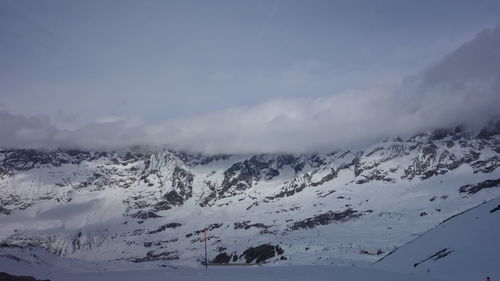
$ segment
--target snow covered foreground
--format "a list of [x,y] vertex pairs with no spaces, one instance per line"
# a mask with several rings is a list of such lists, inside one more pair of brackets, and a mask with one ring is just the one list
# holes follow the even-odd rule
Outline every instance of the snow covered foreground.
[[[383,281],[436,281],[442,279],[435,279],[423,274],[416,274],[394,273],[355,266],[347,267],[311,265],[275,266],[241,266],[209,267],[207,271],[204,267],[160,267],[156,264],[151,263],[147,264],[111,263],[96,263],[54,256],[36,248],[28,249],[10,248],[3,249],[0,258],[0,271],[6,271],[11,274],[20,275],[30,275],[40,279],[49,279],[53,281],[82,281],[86,280],[105,281],[112,281],[116,280],[125,281],[133,281],[146,280],[150,281],[161,280],[184,281],[205,280],[209,281],[216,280],[220,281],[229,280],[276,280],[299,281],[310,280],[351,281],[360,280]],[[14,256],[21,260],[15,260]]]
[[487,276],[494,280],[500,280],[500,198],[496,198],[449,219],[386,256],[375,265],[378,269],[404,272],[423,273],[449,280],[461,281],[472,280],[486,280]]
[[66,281],[93,280],[206,280],[322,280],[346,281],[367,280],[373,281],[412,280],[447,280],[451,281],[486,280],[486,275],[495,280],[500,276],[499,266],[500,262],[500,244],[498,240],[500,236],[500,198],[496,198],[446,220],[439,225],[392,252],[374,264],[361,264],[349,266],[300,265],[228,266],[210,266],[208,270],[201,267],[173,266],[169,263],[161,262],[153,262],[138,264],[123,262],[92,262],[57,256],[40,249],[32,247],[4,246],[0,249],[0,269],[11,274],[36,276],[36,278]]
[[228,280],[277,280],[296,281],[314,280],[345,281],[360,280],[383,281],[395,281],[440,280],[438,279],[433,279],[422,276],[407,275],[356,268],[347,268],[328,266],[292,266],[288,267],[278,266],[266,267],[249,268],[245,267],[235,268],[211,268],[208,270],[183,268],[176,270],[133,271],[121,272],[92,273],[78,274],[70,274],[59,277],[54,277],[54,280],[65,280],[69,281],[84,280],[94,280],[98,281],[103,280],[135,280],[176,280],[180,281],[195,280],[205,280],[209,281],[216,280],[223,281]]

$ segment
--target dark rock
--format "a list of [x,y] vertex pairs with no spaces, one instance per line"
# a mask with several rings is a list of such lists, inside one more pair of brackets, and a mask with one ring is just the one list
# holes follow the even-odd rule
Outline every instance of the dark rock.
[[271,227],[266,225],[265,225],[262,223],[258,223],[250,224],[251,221],[244,221],[242,222],[235,222],[234,225],[234,230],[240,229],[244,229],[247,230],[253,227],[258,228],[267,229]]
[[249,159],[235,163],[228,169],[224,173],[224,178],[217,196],[221,198],[232,196],[239,194],[243,191],[252,187],[253,183],[262,179],[266,180],[270,180],[279,175],[281,169],[285,166],[294,167],[295,171],[301,170],[303,166],[298,168],[298,165],[299,158],[289,154],[279,155],[267,155],[266,154],[253,156]]
[[[456,155],[450,152],[449,150],[441,148],[438,153],[438,147],[432,142],[425,145],[421,150],[421,154],[411,160],[411,164],[405,169],[402,178],[410,180],[418,176],[423,180],[427,179],[433,176],[444,174],[459,167],[463,164],[470,163],[479,159],[480,153],[472,149],[468,152],[464,154]],[[470,146],[467,142],[465,145]]]
[[1,206],[0,207],[0,214],[2,214],[9,215],[11,212],[12,211]]
[[219,254],[212,260],[212,263],[222,264],[226,264],[230,262],[231,258],[227,253],[223,252]]
[[265,261],[275,256],[276,254],[276,247],[270,244],[263,244],[256,247],[251,247],[244,251],[242,255],[239,258],[244,257],[246,261],[246,263],[250,263],[254,261],[257,263],[260,263]]
[[176,166],[172,174],[172,190],[162,196],[162,200],[155,204],[154,208],[156,211],[167,210],[171,209],[172,207],[179,206],[183,205],[186,200],[192,197],[192,184],[194,179],[194,175],[180,167]]
[[489,213],[493,213],[499,210],[500,210],[500,205],[496,205],[498,206],[493,209],[489,211],[491,212]]
[[376,148],[367,154],[366,157],[369,157],[376,153],[376,152],[384,150],[384,148],[382,147],[378,147]]
[[500,167],[500,157],[496,156],[494,156],[484,160],[480,160],[475,162],[470,165],[473,169],[474,173],[482,172],[483,173],[490,173],[494,171],[499,167]]
[[154,234],[160,232],[167,230],[165,229],[176,228],[182,226],[182,224],[178,223],[168,223],[170,224],[163,225],[156,229],[157,230],[150,231],[146,234]]
[[322,193],[318,194],[318,198],[323,198],[327,197],[327,196],[332,194],[336,192],[336,190],[331,190],[326,193],[322,194],[320,194]]
[[267,199],[272,200],[279,198],[282,198],[291,196],[302,191],[306,188],[306,184],[304,183],[299,184],[295,183],[292,183],[284,190],[281,191],[277,194],[273,196],[266,197]]
[[33,278],[35,277],[27,276],[17,276],[8,274],[4,272],[0,272],[0,280],[7,281],[51,281],[49,280],[40,280]]
[[381,171],[377,169],[373,169],[368,175],[363,175],[363,179],[356,181],[357,184],[361,184],[368,183],[372,181],[379,181],[392,182],[395,180],[387,176],[387,172],[381,172]]
[[320,181],[316,182],[311,182],[311,186],[316,186],[321,185],[336,178],[338,174],[336,170],[332,169],[330,173],[323,177]]
[[354,173],[355,177],[359,176],[363,171],[363,169],[361,167],[360,161],[359,157],[357,157],[353,159],[350,165],[350,166],[354,166]]
[[278,245],[276,245],[275,248],[277,254],[280,255],[284,254],[284,250]]
[[465,185],[459,188],[459,192],[461,193],[474,194],[478,192],[483,189],[490,188],[492,188],[500,186],[500,179],[497,179],[493,180],[486,180],[482,182],[475,184],[471,184]]
[[145,257],[128,259],[128,260],[134,263],[138,263],[154,261],[158,261],[163,260],[161,261],[170,260],[177,260],[180,258],[179,257],[175,251],[167,252],[163,252],[156,254],[155,255],[154,251],[149,251]]
[[432,132],[430,138],[428,138],[432,141],[441,140],[446,137],[451,133],[453,133],[449,130],[445,129],[437,129]]
[[301,171],[302,171],[305,166],[306,163],[304,162],[300,163],[299,163],[293,166],[295,173],[297,173]]
[[167,210],[171,209],[174,206],[178,206],[182,205],[184,202],[183,196],[182,198],[177,191],[173,190],[162,196],[163,200],[155,204],[154,208],[156,211]]
[[431,259],[435,261],[445,257],[455,251],[451,250],[447,249],[449,248],[445,248],[424,259],[414,264],[414,267],[416,267],[422,263]]
[[279,171],[277,169],[271,168],[265,173],[265,175],[264,179],[266,180],[270,180],[276,176],[280,175],[279,174]]
[[316,227],[320,225],[325,225],[329,224],[333,222],[343,222],[360,217],[363,214],[350,208],[346,210],[341,212],[336,212],[330,211],[326,213],[314,216],[314,217],[299,221],[292,224],[289,228],[289,230],[296,230],[301,229],[312,228]]
[[[191,173],[177,166],[176,166],[172,174],[172,188],[173,188],[178,191],[178,195],[184,199],[184,200],[190,198],[192,195],[192,184],[194,179],[194,175]],[[176,202],[174,203],[180,204],[180,202]]]
[[234,195],[236,193],[233,191],[242,191],[247,189],[251,187],[254,180],[259,180],[262,176],[268,172],[267,170],[271,167],[271,163],[264,161],[260,157],[254,156],[249,159],[242,162],[238,162],[232,165],[229,169],[224,172],[224,179],[221,185],[221,189],[218,196],[224,196],[228,191],[232,191],[230,195]]
[[496,122],[491,124],[482,130],[481,131],[477,136],[477,138],[482,139],[488,140],[494,137],[495,136],[500,135],[500,121],[498,121]]
[[135,218],[143,220],[150,218],[157,218],[162,217],[152,211],[147,211],[141,210],[136,213],[131,215],[132,218]]
[[14,149],[10,150],[4,150],[0,151],[4,156],[2,167],[7,171],[24,171],[45,165],[48,165],[58,167],[64,164],[79,164],[83,161],[98,158],[96,157],[92,158],[89,152],[78,151],[74,150],[64,151],[51,151],[28,149]]
[[[216,223],[208,225],[207,230],[208,231],[210,231],[214,229],[220,228],[223,224],[221,223]],[[204,232],[206,230],[204,229],[200,229],[190,233],[186,234],[185,237],[188,238],[194,235],[198,235]]]
[[211,163],[211,162],[230,159],[229,158],[232,156],[226,154],[206,155],[204,155],[200,153],[190,153],[186,152],[170,151],[171,152],[179,159],[181,160],[188,165],[192,166],[201,165],[206,165]]

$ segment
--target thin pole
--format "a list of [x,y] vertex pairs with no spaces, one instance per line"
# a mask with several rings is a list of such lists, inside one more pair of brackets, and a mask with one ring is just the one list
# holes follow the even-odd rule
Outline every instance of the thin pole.
[[207,230],[205,227],[204,234],[205,250],[205,261],[206,269],[208,269],[208,265],[207,250]]

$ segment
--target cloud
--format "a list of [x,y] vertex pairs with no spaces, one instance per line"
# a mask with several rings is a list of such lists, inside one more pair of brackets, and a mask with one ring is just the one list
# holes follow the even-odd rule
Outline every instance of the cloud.
[[432,65],[418,75],[402,84],[408,94],[412,94],[414,106],[420,111],[421,116],[427,123],[434,122],[444,125],[448,125],[459,122],[476,128],[493,119],[499,118],[498,104],[500,104],[500,24],[494,28],[483,30],[472,40],[465,43],[436,64]]
[[[116,149],[134,145],[165,146],[173,149],[214,153],[261,153],[284,152],[298,153],[358,147],[387,137],[406,136],[429,129],[462,125],[477,129],[492,120],[500,118],[498,107],[500,103],[500,26],[482,31],[472,40],[465,43],[440,61],[402,83],[397,87],[346,91],[334,95],[317,98],[278,98],[253,106],[228,108],[211,113],[150,123],[129,120],[113,116],[75,130],[59,130],[44,116],[27,117],[0,111],[0,146],[6,147]],[[284,74],[285,80],[300,85],[304,67]],[[234,77],[220,74],[213,79],[222,80]],[[313,63],[308,68],[315,70],[318,65]],[[314,75],[314,71],[306,71],[308,75]],[[307,79],[314,81],[314,76]]]
[[478,33],[474,39],[465,43],[459,48],[447,56],[441,61],[429,67],[420,77],[422,86],[444,86],[459,89],[469,86],[467,84],[479,82],[482,83],[491,79],[498,81],[500,74],[500,24],[494,28],[484,30]]
[[2,146],[11,147],[27,147],[31,146],[40,147],[50,147],[52,144],[59,145],[59,141],[56,141],[59,130],[50,124],[48,118],[42,116],[26,117],[9,113],[5,111],[0,111],[0,134],[1,132],[0,141]]

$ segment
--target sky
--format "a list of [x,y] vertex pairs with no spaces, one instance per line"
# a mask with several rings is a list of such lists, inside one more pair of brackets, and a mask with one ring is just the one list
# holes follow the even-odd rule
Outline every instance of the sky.
[[422,130],[465,124],[475,129],[498,117],[500,98],[500,1],[404,1],[334,1],[257,0],[253,1],[18,1],[0,0],[0,146],[42,148],[91,148],[110,149],[138,145],[168,146],[175,149],[215,153],[302,152],[334,149],[367,144],[385,137],[410,135]]

